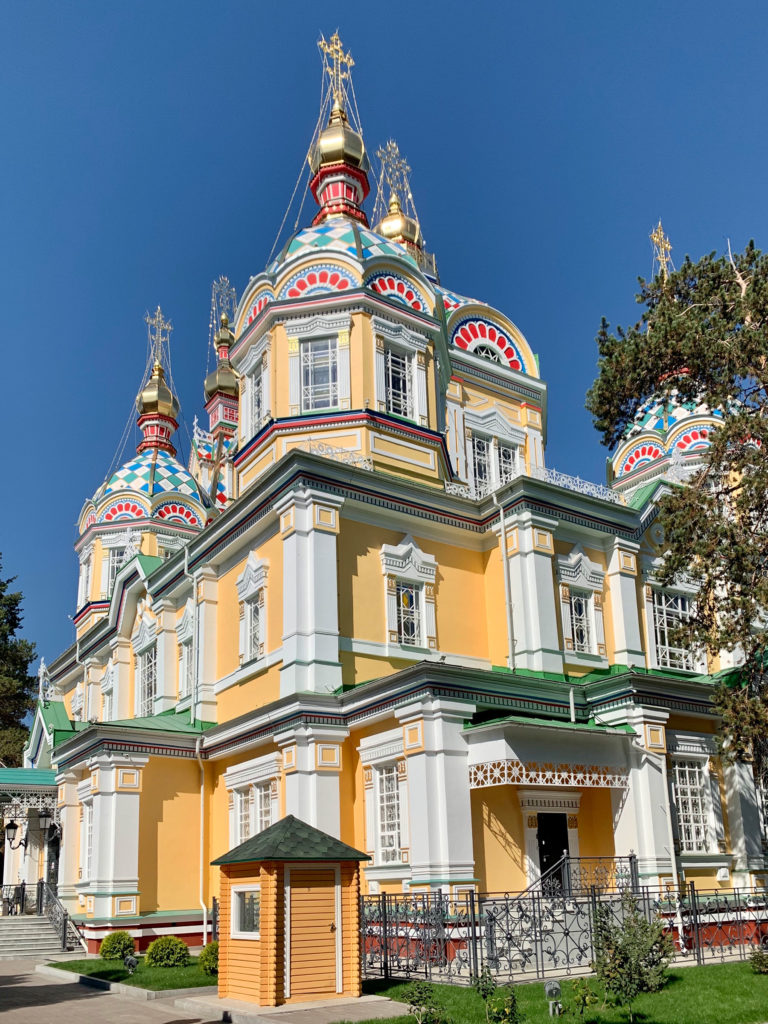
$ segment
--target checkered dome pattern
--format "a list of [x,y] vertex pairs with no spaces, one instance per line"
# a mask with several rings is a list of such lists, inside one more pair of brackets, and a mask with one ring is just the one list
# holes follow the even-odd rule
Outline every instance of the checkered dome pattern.
[[341,222],[325,223],[299,231],[290,241],[281,255],[269,269],[274,270],[281,264],[318,250],[343,252],[358,260],[358,238],[363,261],[380,256],[391,256],[404,259],[416,267],[416,262],[400,244],[391,242],[354,222],[345,219]]
[[127,489],[150,495],[172,492],[195,498],[199,501],[203,500],[197,483],[188,471],[177,461],[165,452],[143,452],[126,463],[110,478],[104,489],[102,497]]

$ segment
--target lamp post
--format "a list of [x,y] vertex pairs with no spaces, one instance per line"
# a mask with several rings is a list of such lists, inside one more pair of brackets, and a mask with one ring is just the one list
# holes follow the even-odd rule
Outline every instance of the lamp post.
[[24,834],[15,844],[14,841],[19,831],[19,827],[15,821],[11,820],[5,826],[5,833],[11,850],[15,850],[27,846],[28,834]]

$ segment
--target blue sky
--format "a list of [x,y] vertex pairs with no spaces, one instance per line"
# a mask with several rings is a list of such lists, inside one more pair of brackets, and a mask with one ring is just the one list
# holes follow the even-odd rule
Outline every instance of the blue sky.
[[[486,300],[512,317],[536,351],[550,390],[548,465],[602,482],[606,456],[582,403],[597,363],[594,335],[603,314],[615,323],[635,319],[636,276],[651,272],[650,231],[661,215],[676,259],[748,242],[768,246],[765,180],[768,152],[764,71],[768,15],[763,3],[553,2],[335,4],[171,1],[28,2],[4,5],[0,43],[0,221],[3,243],[0,307],[5,310],[5,499],[0,507],[0,542],[5,574],[14,573],[25,596],[25,632],[49,661],[70,641],[76,592],[75,523],[84,499],[95,491],[110,467],[145,365],[145,311],[160,305],[173,322],[173,368],[187,428],[202,411],[211,281],[226,273],[239,291],[266,263],[315,125],[320,89],[319,35],[337,29],[355,58],[354,82],[366,143],[371,151],[393,136],[411,165],[413,193],[425,235],[446,287]],[[310,196],[302,222],[313,215]]]

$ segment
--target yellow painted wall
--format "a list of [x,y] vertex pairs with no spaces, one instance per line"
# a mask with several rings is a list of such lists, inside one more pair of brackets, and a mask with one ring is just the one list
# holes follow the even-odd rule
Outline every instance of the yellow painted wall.
[[509,655],[506,610],[506,599],[504,583],[504,566],[500,542],[490,550],[483,553],[484,572],[483,574],[487,655],[492,665],[503,666],[507,665]]
[[139,888],[141,892],[141,908],[144,913],[156,910],[189,909],[198,907],[199,865],[197,838],[199,823],[199,767],[195,760],[152,757],[142,772],[142,790],[140,800],[139,843]]
[[280,692],[280,662],[267,668],[259,669],[242,681],[229,687],[218,694],[217,701],[218,723],[223,723],[278,699]]
[[523,890],[527,884],[524,847],[522,814],[515,786],[497,786],[470,790],[475,871],[480,892],[497,892]]
[[611,790],[607,788],[582,788],[578,818],[579,853],[582,857],[615,856],[613,829],[613,817],[611,801]]

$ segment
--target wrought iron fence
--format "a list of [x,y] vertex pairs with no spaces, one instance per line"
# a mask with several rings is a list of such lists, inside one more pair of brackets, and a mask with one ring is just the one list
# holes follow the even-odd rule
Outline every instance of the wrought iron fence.
[[2,916],[17,916],[37,913],[38,899],[38,886],[23,883],[2,886]]
[[[768,947],[768,894],[761,889],[697,890],[693,883],[681,889],[640,887],[632,875],[609,873],[610,887],[584,884],[592,871],[587,864],[576,885],[572,875],[570,891],[527,890],[523,893],[463,894],[451,897],[441,894],[381,894],[362,897],[360,940],[364,976],[371,977],[416,977],[466,983],[486,965],[499,980],[542,978],[588,972],[592,967],[600,923],[620,921],[626,909],[621,896],[630,891],[640,912],[650,920],[660,920],[674,944],[676,958],[699,963],[745,959],[757,945]],[[606,865],[594,866],[601,872]]]
[[87,944],[82,933],[58,897],[55,886],[41,880],[37,886],[37,901],[38,913],[45,914],[51,922],[60,938],[62,951],[71,950],[81,945],[87,952]]

